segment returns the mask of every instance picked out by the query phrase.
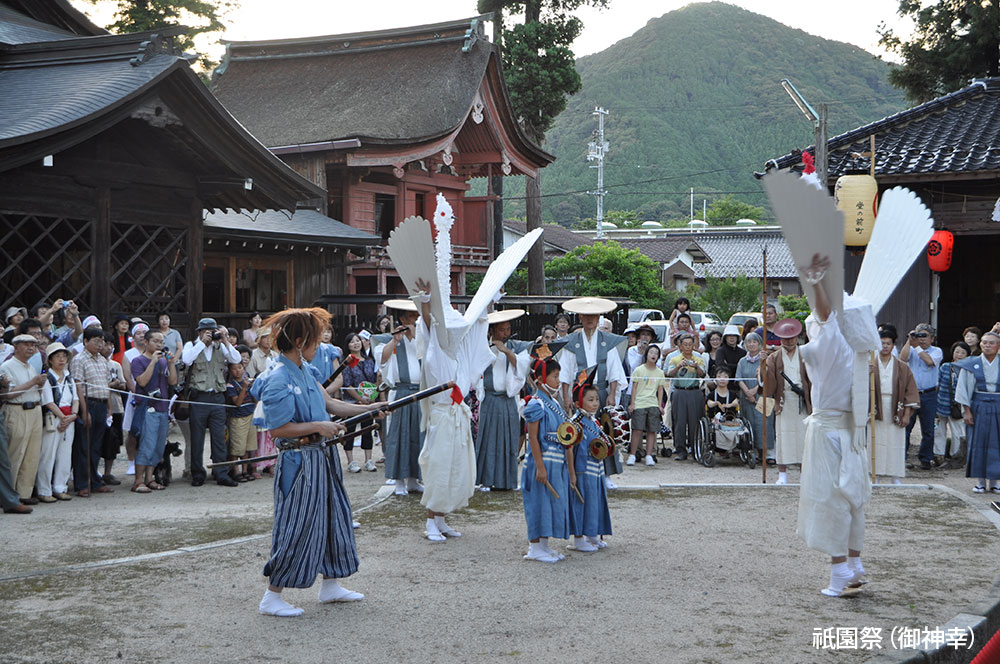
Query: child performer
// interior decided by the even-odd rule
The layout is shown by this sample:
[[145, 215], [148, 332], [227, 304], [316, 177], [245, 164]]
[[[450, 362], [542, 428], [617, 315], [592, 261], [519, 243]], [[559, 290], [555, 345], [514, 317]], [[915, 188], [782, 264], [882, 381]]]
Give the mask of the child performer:
[[581, 441], [573, 452], [578, 487], [583, 498], [583, 503], [574, 491], [570, 497], [570, 520], [574, 536], [573, 549], [582, 552], [593, 552], [608, 546], [600, 537], [612, 535], [611, 522], [604, 479], [605, 475], [603, 459], [599, 460], [590, 454], [590, 445], [596, 439], [604, 436], [595, 416], [600, 408], [599, 392], [589, 379], [574, 387], [573, 396], [575, 405], [581, 409], [583, 417], [579, 420], [584, 432]]
[[524, 559], [550, 563], [560, 562], [565, 557], [548, 547], [548, 537], [567, 539], [570, 533], [569, 501], [570, 483], [577, 484], [572, 449], [565, 449], [556, 438], [556, 431], [559, 425], [568, 419], [560, 403], [560, 363], [551, 357], [534, 360], [531, 374], [539, 389], [524, 408], [524, 415], [528, 428], [530, 453], [526, 457], [521, 484], [529, 547]]

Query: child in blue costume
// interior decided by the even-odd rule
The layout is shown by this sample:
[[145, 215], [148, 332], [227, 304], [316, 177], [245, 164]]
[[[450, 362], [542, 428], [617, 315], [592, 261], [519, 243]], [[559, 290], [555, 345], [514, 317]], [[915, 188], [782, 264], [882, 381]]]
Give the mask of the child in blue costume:
[[574, 402], [584, 413], [579, 423], [583, 431], [582, 437], [574, 452], [576, 475], [578, 479], [578, 486], [584, 502], [574, 492], [570, 497], [570, 511], [571, 528], [574, 535], [573, 548], [581, 552], [593, 552], [608, 546], [600, 537], [612, 535], [611, 521], [604, 478], [605, 473], [603, 460], [596, 459], [590, 453], [590, 446], [593, 441], [605, 435], [594, 417], [600, 408], [599, 392], [593, 384], [584, 383], [575, 387], [573, 391]]
[[[263, 572], [270, 580], [259, 608], [261, 614], [285, 617], [301, 615], [304, 611], [284, 601], [280, 596], [284, 587], [308, 588], [321, 573], [323, 580], [318, 599], [323, 603], [362, 600], [364, 595], [340, 587], [338, 579], [352, 575], [359, 567], [352, 525], [351, 507], [342, 483], [342, 472], [336, 447], [325, 447], [317, 442], [281, 451], [277, 462], [274, 484], [275, 512], [271, 553]], [[266, 371], [252, 385], [251, 394], [263, 404], [265, 425], [278, 444], [316, 434], [327, 440], [344, 432], [343, 425], [331, 422], [329, 414], [348, 416], [368, 411], [369, 406], [349, 405], [329, 398], [318, 381], [319, 371], [309, 363], [314, 360], [322, 332], [329, 322], [329, 312], [316, 308], [284, 310], [267, 321], [280, 354]]]
[[550, 357], [534, 361], [532, 375], [538, 386], [537, 392], [525, 406], [524, 415], [528, 427], [529, 449], [522, 476], [521, 487], [530, 549], [523, 559], [551, 563], [559, 562], [565, 558], [548, 546], [548, 537], [567, 539], [570, 533], [569, 500], [570, 482], [576, 483], [572, 449], [564, 448], [555, 437], [559, 425], [568, 419], [557, 398], [560, 390], [558, 361]]

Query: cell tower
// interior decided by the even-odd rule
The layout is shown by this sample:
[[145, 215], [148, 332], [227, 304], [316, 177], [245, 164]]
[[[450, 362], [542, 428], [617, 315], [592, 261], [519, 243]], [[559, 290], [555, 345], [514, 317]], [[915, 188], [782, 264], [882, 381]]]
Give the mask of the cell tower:
[[606, 193], [603, 186], [603, 168], [605, 155], [608, 151], [609, 145], [604, 136], [604, 118], [610, 112], [598, 106], [592, 114], [598, 116], [598, 127], [596, 135], [596, 141], [591, 141], [588, 145], [588, 151], [587, 158], [588, 162], [598, 162], [589, 168], [596, 168], [598, 173], [597, 190], [586, 192], [597, 197], [597, 232], [596, 236], [599, 240], [604, 238], [603, 223], [603, 200]]

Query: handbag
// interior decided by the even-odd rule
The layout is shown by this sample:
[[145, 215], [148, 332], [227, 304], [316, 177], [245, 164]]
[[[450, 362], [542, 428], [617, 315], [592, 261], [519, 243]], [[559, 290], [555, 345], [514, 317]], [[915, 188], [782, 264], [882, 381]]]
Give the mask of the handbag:
[[172, 406], [172, 415], [175, 420], [180, 421], [185, 421], [189, 419], [190, 415], [190, 396], [192, 391], [190, 381], [191, 374], [193, 367], [193, 363], [185, 370], [184, 384]]

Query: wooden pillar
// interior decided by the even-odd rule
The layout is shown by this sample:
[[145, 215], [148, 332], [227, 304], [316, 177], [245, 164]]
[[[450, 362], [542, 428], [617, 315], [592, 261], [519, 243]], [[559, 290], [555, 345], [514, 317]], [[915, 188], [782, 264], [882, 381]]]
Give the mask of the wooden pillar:
[[204, 259], [203, 236], [203, 223], [202, 219], [203, 205], [201, 199], [196, 197], [192, 200], [191, 211], [189, 218], [187, 250], [188, 259], [186, 267], [188, 288], [187, 305], [189, 320], [189, 335], [193, 332], [202, 313], [203, 299], [203, 281]]
[[92, 313], [96, 314], [104, 324], [110, 325], [111, 301], [111, 195], [109, 187], [99, 187], [96, 191], [96, 213], [92, 230], [92, 245], [95, 249], [92, 257], [93, 283]]

